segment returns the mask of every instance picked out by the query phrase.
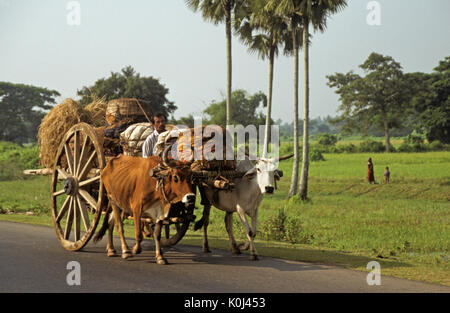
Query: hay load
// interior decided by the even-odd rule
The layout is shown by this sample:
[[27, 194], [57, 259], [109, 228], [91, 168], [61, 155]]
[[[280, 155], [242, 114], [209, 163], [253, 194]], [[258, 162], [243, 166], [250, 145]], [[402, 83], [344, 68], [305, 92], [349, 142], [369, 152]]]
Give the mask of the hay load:
[[48, 168], [52, 168], [54, 164], [54, 160], [59, 146], [68, 130], [73, 126], [81, 122], [87, 123], [93, 126], [105, 126], [105, 120], [106, 102], [104, 98], [96, 99], [83, 109], [80, 103], [70, 98], [67, 98], [60, 104], [56, 106], [46, 114], [42, 121], [38, 131], [38, 144], [40, 147], [40, 158], [42, 166]]
[[90, 116], [90, 124], [95, 127], [102, 127], [106, 125], [106, 118], [105, 114], [107, 109], [108, 102], [107, 102], [105, 97], [103, 97], [98, 99], [96, 98], [89, 104], [84, 107], [84, 109]]
[[38, 135], [38, 144], [40, 147], [40, 157], [41, 163], [44, 167], [49, 168], [53, 167], [55, 157], [59, 146], [66, 132], [74, 125], [81, 122], [90, 122], [90, 115], [84, 110], [80, 103], [72, 99], [66, 99], [60, 104], [54, 107], [43, 119], [39, 128]]
[[[132, 98], [121, 98], [108, 101], [104, 98], [94, 98], [92, 102], [85, 107], [75, 100], [68, 98], [48, 112], [41, 122], [38, 133], [38, 144], [40, 147], [40, 154], [41, 164], [47, 168], [52, 168], [54, 164], [56, 154], [59, 146], [68, 130], [75, 125], [81, 122], [86, 123], [94, 127], [103, 145], [104, 151], [106, 156], [113, 156], [123, 152], [120, 142], [120, 133], [124, 131], [131, 125], [144, 122], [148, 123], [152, 113], [149, 103]], [[136, 142], [131, 142], [130, 150], [130, 154], [138, 155], [140, 151], [142, 138]], [[141, 133], [141, 138], [145, 135]]]

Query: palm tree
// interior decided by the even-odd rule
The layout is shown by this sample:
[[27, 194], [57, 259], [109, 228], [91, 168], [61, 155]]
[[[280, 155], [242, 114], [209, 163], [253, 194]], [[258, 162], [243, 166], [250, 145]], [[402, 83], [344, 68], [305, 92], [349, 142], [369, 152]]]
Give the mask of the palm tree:
[[286, 40], [285, 45], [285, 53], [294, 56], [294, 116], [293, 121], [294, 131], [294, 149], [293, 166], [290, 189], [287, 197], [291, 197], [295, 195], [297, 191], [298, 180], [299, 154], [298, 110], [298, 64], [299, 66], [298, 52], [303, 43], [302, 36], [301, 38], [302, 31], [299, 16], [293, 13], [289, 14], [288, 10], [284, 8], [285, 5], [289, 5], [291, 1], [275, 0], [268, 0], [265, 9], [269, 11], [274, 11], [282, 17], [288, 25], [288, 32], [289, 36]]
[[[310, 24], [313, 26], [314, 30], [324, 32], [326, 28], [327, 18], [332, 14], [336, 13], [345, 8], [347, 4], [347, 0], [270, 0], [268, 6], [275, 7], [277, 12], [285, 16], [291, 17], [292, 21], [292, 27], [294, 31], [298, 28], [302, 28], [303, 36], [304, 62], [304, 100], [303, 133], [302, 168], [300, 183], [299, 194], [301, 199], [306, 201], [307, 195], [308, 178], [309, 164], [309, 43], [310, 36], [309, 29]], [[291, 189], [289, 195], [291, 196], [295, 193], [291, 182]], [[294, 150], [296, 148], [294, 141]], [[294, 132], [295, 130], [295, 122], [294, 124]]]
[[213, 23], [216, 25], [225, 21], [226, 35], [226, 46], [227, 68], [227, 80], [226, 103], [226, 124], [231, 125], [231, 103], [232, 81], [232, 25], [233, 15], [238, 16], [237, 12], [245, 1], [243, 0], [185, 0], [187, 6], [195, 12], [201, 11], [204, 19]]
[[274, 63], [275, 58], [279, 53], [279, 47], [288, 41], [287, 37], [289, 36], [288, 30], [288, 26], [284, 18], [278, 15], [273, 11], [266, 10], [264, 6], [266, 1], [262, 0], [257, 0], [252, 2], [251, 14], [247, 15], [238, 31], [241, 39], [244, 43], [249, 46], [248, 51], [251, 53], [257, 53], [262, 60], [268, 59], [269, 63], [268, 78], [268, 89], [267, 108], [265, 128], [265, 133], [263, 151], [263, 156], [266, 156], [268, 151], [268, 143], [270, 135], [271, 118]]

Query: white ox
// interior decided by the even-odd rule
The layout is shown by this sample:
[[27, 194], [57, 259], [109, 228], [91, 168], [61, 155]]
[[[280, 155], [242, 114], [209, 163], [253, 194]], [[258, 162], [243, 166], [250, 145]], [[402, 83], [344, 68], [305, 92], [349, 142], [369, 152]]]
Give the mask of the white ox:
[[[251, 259], [256, 260], [258, 259], [254, 241], [257, 231], [257, 227], [258, 207], [263, 198], [264, 194], [272, 194], [275, 188], [276, 180], [282, 176], [282, 172], [276, 169], [278, 161], [284, 160], [294, 156], [291, 155], [277, 159], [272, 159], [262, 158], [258, 159], [255, 166], [250, 160], [238, 161], [236, 170], [246, 174], [241, 178], [235, 178], [232, 182], [236, 185], [232, 191], [216, 190], [208, 187], [204, 189], [204, 194], [209, 202], [217, 208], [226, 212], [225, 221], [226, 229], [229, 237], [231, 249], [234, 254], [240, 254], [240, 247], [247, 250], [250, 245]], [[248, 240], [244, 245], [238, 247], [233, 235], [232, 224], [232, 213], [237, 212], [240, 219], [243, 224]], [[210, 204], [205, 204], [204, 199], [201, 200], [204, 205], [203, 216], [195, 225], [195, 231], [203, 226], [203, 252], [210, 252], [207, 237], [207, 229], [209, 222]], [[247, 216], [251, 218], [252, 225], [250, 227]]]

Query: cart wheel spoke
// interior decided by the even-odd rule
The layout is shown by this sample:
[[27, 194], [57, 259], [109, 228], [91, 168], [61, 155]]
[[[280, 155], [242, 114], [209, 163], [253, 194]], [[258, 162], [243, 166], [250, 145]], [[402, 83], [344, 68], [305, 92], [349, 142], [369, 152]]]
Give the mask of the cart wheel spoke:
[[68, 164], [69, 170], [69, 171], [72, 175], [74, 172], [74, 167], [73, 169], [74, 163], [73, 155], [71, 149], [69, 145], [69, 143], [65, 143], [64, 148]]
[[73, 171], [72, 173], [75, 177], [76, 175], [80, 160], [80, 131], [76, 131], [74, 135], [73, 152], [73, 168], [72, 166]]
[[78, 206], [80, 210], [82, 220], [86, 231], [88, 231], [90, 228], [90, 222], [87, 208], [84, 201], [81, 199], [79, 195], [78, 194], [76, 198], [77, 200]]
[[72, 200], [73, 204], [74, 216], [75, 226], [74, 224], [75, 235], [75, 241], [79, 241], [80, 239], [80, 209], [76, 198], [78, 197], [76, 195]]
[[82, 189], [78, 189], [80, 190], [78, 191], [82, 198], [90, 205], [94, 208], [97, 206], [97, 203], [95, 199], [86, 191]]
[[58, 166], [56, 169], [59, 175], [61, 175], [62, 179], [66, 179], [70, 176], [65, 170]]
[[53, 196], [57, 196], [61, 195], [65, 193], [65, 190], [63, 189], [61, 190], [60, 190], [56, 192], [53, 193]]
[[101, 177], [100, 176], [100, 175], [89, 179], [82, 182], [79, 182], [79, 187], [82, 187], [93, 183], [99, 181]]
[[85, 136], [85, 140], [84, 140], [80, 156], [80, 160], [78, 166], [77, 165], [75, 176], [80, 177], [79, 175], [81, 170], [81, 165], [83, 164], [87, 157], [87, 154], [89, 151], [88, 147], [89, 137]]
[[60, 224], [59, 223], [64, 215], [65, 215], [70, 206], [70, 201], [71, 197], [68, 196], [61, 207], [61, 209], [58, 214], [56, 218], [56, 223]]
[[73, 213], [74, 209], [73, 202], [73, 198], [69, 196], [68, 198], [70, 199], [69, 202], [70, 202], [69, 207], [69, 212], [67, 216], [66, 224], [64, 234], [64, 239], [68, 240], [70, 235], [71, 230], [73, 221]]
[[92, 167], [92, 163], [94, 159], [97, 155], [96, 151], [93, 151], [89, 157], [85, 164], [81, 170], [81, 171], [77, 176], [78, 179], [82, 180], [90, 170]]

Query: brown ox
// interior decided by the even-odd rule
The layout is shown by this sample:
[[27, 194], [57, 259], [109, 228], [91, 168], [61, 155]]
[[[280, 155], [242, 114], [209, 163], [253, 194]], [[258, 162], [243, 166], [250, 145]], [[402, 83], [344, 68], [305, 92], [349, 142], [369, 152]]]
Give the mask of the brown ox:
[[[167, 262], [162, 255], [160, 246], [161, 230], [163, 222], [168, 220], [171, 205], [181, 201], [187, 206], [193, 206], [195, 202], [195, 196], [191, 182], [191, 170], [180, 162], [173, 161], [169, 164], [162, 162], [161, 158], [153, 156], [146, 159], [142, 158], [121, 155], [108, 161], [107, 166], [102, 170], [101, 177], [107, 191], [109, 201], [113, 210], [114, 222], [118, 229], [122, 245], [122, 259], [130, 257], [131, 253], [126, 243], [123, 232], [123, 224], [121, 216], [124, 214], [133, 216], [135, 228], [136, 244], [133, 248], [133, 254], [141, 253], [142, 230], [141, 217], [151, 218], [155, 226], [153, 234], [155, 242], [157, 264], [166, 264]], [[115, 253], [112, 240], [112, 223], [111, 226], [107, 249], [109, 257]], [[107, 221], [94, 239], [95, 242], [101, 238], [108, 227]]]

